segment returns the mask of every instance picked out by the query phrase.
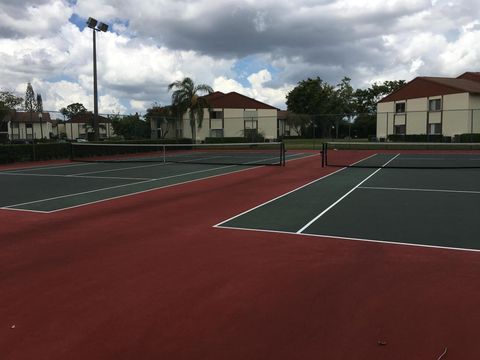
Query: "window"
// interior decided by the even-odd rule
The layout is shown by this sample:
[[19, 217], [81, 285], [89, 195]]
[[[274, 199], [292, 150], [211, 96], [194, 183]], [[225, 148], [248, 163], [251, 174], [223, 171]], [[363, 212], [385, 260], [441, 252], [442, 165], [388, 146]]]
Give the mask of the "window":
[[32, 129], [33, 125], [32, 123], [26, 123], [26, 128], [28, 129]]
[[406, 134], [406, 125], [395, 125], [394, 128], [394, 134], [397, 135], [402, 135]]
[[433, 100], [429, 100], [429, 111], [441, 111], [441, 99], [431, 99]]
[[256, 110], [250, 111], [245, 110], [244, 113], [244, 119], [247, 120], [257, 120], [258, 118], [258, 114]]
[[223, 111], [211, 111], [210, 114], [210, 118], [213, 119], [223, 119]]
[[255, 142], [257, 140], [258, 136], [258, 121], [257, 112], [255, 111], [245, 111], [244, 116], [244, 136], [247, 140], [251, 142]]
[[210, 137], [214, 137], [219, 138], [223, 137], [223, 129], [211, 129], [210, 132]]
[[395, 106], [395, 112], [398, 113], [405, 113], [406, 107], [406, 103], [404, 102], [400, 102], [402, 103], [396, 103]]
[[428, 134], [430, 134], [441, 135], [442, 131], [442, 124], [438, 123], [434, 124], [429, 124], [428, 129]]

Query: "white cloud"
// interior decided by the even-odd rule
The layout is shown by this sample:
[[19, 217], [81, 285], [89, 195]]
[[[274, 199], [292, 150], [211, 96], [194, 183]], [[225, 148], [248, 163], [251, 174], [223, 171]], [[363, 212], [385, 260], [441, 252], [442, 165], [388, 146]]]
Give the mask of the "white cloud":
[[234, 80], [222, 76], [215, 79], [214, 82], [214, 89], [225, 93], [234, 91], [247, 96], [252, 97], [267, 104], [281, 108], [285, 108], [285, 95], [294, 87], [290, 85], [286, 85], [276, 88], [272, 88], [264, 85], [271, 79], [271, 75], [269, 71], [264, 69], [256, 73], [250, 75], [248, 78], [250, 85], [249, 87], [242, 86], [242, 84]]
[[[402, 79], [409, 80], [417, 75], [454, 76], [465, 71], [479, 71], [480, 9], [475, 0], [373, 0], [369, 1], [347, 0], [312, 1], [196, 0], [175, 1], [161, 0], [143, 1], [121, 0], [77, 1], [75, 5], [65, 0], [5, 1], [0, 4], [0, 76], [2, 89], [15, 89], [23, 96], [27, 82], [32, 82], [35, 91], [42, 94], [45, 108], [58, 109], [74, 102], [81, 102], [89, 109], [93, 109], [92, 50], [92, 31], [87, 28], [82, 30], [68, 21], [73, 14], [86, 18], [90, 16], [109, 23], [112, 32], [98, 33], [98, 81], [101, 112], [142, 112], [154, 102], [167, 105], [171, 98], [165, 86], [188, 75], [197, 83], [211, 84], [218, 91], [235, 91], [281, 108], [285, 108], [285, 95], [300, 80], [317, 76], [334, 84], [345, 76], [351, 77], [354, 86], [364, 86], [374, 81]], [[238, 66], [237, 59], [261, 60], [262, 66]], [[247, 79], [249, 83], [243, 83], [238, 79]]]

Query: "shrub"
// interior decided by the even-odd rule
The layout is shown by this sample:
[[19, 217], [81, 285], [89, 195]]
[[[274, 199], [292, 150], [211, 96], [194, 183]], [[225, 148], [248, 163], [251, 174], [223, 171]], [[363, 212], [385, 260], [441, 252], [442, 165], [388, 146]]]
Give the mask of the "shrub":
[[466, 133], [468, 134], [463, 134], [455, 135], [454, 140], [455, 142], [466, 143], [473, 143], [480, 142], [480, 134], [478, 133], [469, 133], [471, 134]]
[[440, 135], [436, 135], [430, 134], [432, 135], [422, 134], [392, 134], [388, 136], [388, 140], [394, 142], [441, 142], [439, 143], [451, 142], [451, 137]]

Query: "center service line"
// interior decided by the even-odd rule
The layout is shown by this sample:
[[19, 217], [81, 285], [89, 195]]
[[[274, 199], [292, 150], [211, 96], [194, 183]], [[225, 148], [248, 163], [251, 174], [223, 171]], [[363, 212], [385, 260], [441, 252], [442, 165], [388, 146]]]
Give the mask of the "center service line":
[[382, 169], [392, 161], [400, 155], [400, 152], [393, 157], [393, 158], [388, 161], [378, 169], [364, 179], [349, 191], [332, 204], [318, 215], [309, 222], [306, 225], [295, 233], [300, 234], [316, 221], [329, 211], [335, 206], [339, 203], [351, 193], [365, 182], [374, 175]]

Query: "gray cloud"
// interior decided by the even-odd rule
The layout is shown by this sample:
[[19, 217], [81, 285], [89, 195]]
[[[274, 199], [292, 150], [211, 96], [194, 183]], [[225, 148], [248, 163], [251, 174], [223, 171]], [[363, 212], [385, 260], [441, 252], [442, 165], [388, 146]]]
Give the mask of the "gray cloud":
[[[417, 75], [453, 75], [464, 70], [476, 70], [480, 54], [475, 44], [480, 40], [480, 11], [475, 0], [300, 0], [295, 2], [283, 0], [265, 0], [261, 2], [242, 0], [188, 0], [178, 1], [160, 0], [142, 1], [122, 0], [73, 1], [57, 0], [26, 1], [4, 0], [0, 5], [0, 48], [0, 60], [4, 65], [0, 72], [1, 80], [9, 87], [36, 78], [38, 83], [47, 80], [52, 97], [61, 98], [53, 93], [57, 80], [68, 78], [72, 83], [58, 85], [64, 91], [70, 91], [73, 96], [88, 97], [91, 92], [91, 33], [89, 29], [82, 31], [67, 21], [74, 12], [81, 18], [92, 16], [109, 23], [116, 33], [110, 32], [99, 37], [99, 83], [103, 93], [125, 101], [168, 103], [170, 97], [165, 88], [167, 84], [184, 76], [192, 76], [197, 82], [214, 83], [275, 101], [277, 105], [282, 96], [278, 91], [286, 91], [302, 79], [319, 76], [333, 85], [345, 76], [351, 77], [354, 86], [364, 86], [370, 82], [383, 79], [410, 79]], [[264, 66], [272, 72], [258, 83], [247, 85], [248, 76], [261, 70]], [[257, 63], [247, 69], [234, 63], [241, 59]]]

